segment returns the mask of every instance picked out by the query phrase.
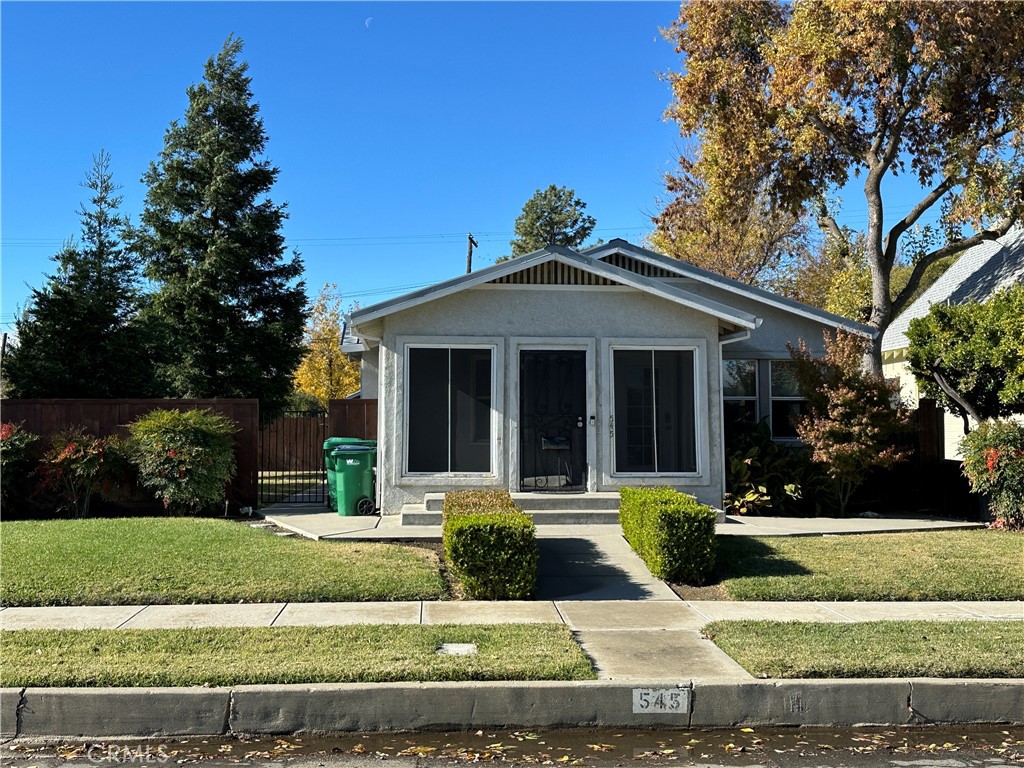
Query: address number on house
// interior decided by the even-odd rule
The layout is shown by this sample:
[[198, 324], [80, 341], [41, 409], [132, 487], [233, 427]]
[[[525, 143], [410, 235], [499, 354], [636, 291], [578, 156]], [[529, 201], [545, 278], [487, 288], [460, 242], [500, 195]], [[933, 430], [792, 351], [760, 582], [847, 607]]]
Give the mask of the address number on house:
[[633, 713], [641, 714], [678, 713], [684, 714], [689, 712], [689, 689], [671, 688], [635, 688], [633, 692]]

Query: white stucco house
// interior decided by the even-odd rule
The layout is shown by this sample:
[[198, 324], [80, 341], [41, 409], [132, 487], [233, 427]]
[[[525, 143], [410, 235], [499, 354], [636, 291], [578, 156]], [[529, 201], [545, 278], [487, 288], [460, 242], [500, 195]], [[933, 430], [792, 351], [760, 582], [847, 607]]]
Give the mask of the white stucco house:
[[[1024, 227], [1018, 226], [1001, 238], [983, 242], [963, 252], [952, 266], [897, 317], [884, 332], [882, 343], [883, 371], [886, 378], [899, 380], [902, 399], [912, 408], [916, 406], [920, 396], [917, 382], [908, 365], [909, 341], [906, 334], [912, 320], [927, 315], [932, 304], [960, 304], [972, 301], [985, 302], [996, 292], [1024, 280]], [[945, 411], [943, 419], [943, 459], [963, 460], [958, 445], [964, 434], [962, 418]]]
[[674, 486], [718, 508], [724, 491], [723, 431], [736, 419], [768, 419], [778, 440], [796, 437], [789, 419], [803, 404], [792, 375], [787, 343], [801, 339], [820, 352], [824, 331], [843, 329], [871, 337], [871, 328], [723, 277], [617, 239], [581, 252], [554, 246], [355, 311], [348, 320], [362, 347], [362, 397], [378, 399], [378, 499], [382, 514], [394, 514], [434, 493], [461, 488], [500, 488], [518, 492], [562, 491], [589, 492], [614, 491], [624, 485], [654, 484]]

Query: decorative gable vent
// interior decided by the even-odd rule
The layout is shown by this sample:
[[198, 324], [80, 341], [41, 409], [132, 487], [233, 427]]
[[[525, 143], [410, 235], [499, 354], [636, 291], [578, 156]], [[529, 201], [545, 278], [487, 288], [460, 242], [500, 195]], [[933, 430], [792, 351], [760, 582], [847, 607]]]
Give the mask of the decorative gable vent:
[[646, 277], [663, 278], [667, 278], [678, 277], [678, 275], [668, 270], [656, 265], [629, 256], [621, 253], [613, 253], [601, 259], [609, 264], [635, 273]]
[[557, 261], [550, 261], [489, 281], [492, 284], [539, 285], [602, 286], [613, 286], [618, 284], [608, 279]]

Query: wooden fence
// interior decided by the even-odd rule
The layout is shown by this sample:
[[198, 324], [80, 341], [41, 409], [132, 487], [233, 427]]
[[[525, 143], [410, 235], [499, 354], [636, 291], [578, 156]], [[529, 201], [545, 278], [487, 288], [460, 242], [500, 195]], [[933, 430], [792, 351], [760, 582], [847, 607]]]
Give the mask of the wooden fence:
[[344, 437], [352, 437], [371, 440], [377, 440], [378, 399], [341, 399], [329, 401], [329, 411], [328, 426], [329, 436]]
[[294, 412], [285, 414], [274, 421], [263, 426], [260, 436], [261, 445], [259, 471], [268, 472], [300, 472], [319, 471], [323, 469], [322, 445], [329, 435], [326, 414], [319, 412]]
[[209, 409], [222, 414], [236, 423], [239, 429], [235, 436], [237, 473], [229, 489], [228, 500], [235, 506], [257, 506], [257, 494], [259, 431], [259, 402], [254, 399], [7, 399], [0, 402], [0, 416], [4, 421], [23, 422], [27, 430], [41, 436], [40, 444], [45, 445], [54, 434], [71, 427], [81, 426], [94, 435], [101, 437], [126, 434], [125, 426], [144, 414], [156, 409]]

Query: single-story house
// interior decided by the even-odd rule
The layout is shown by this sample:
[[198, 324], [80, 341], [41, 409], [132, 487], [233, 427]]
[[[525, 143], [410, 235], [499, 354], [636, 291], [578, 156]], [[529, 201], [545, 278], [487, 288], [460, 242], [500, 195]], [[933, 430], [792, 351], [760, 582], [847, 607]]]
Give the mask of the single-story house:
[[[883, 334], [882, 346], [883, 372], [886, 378], [899, 380], [901, 390], [901, 398], [911, 407], [916, 407], [920, 395], [918, 385], [908, 363], [909, 343], [906, 333], [913, 319], [927, 315], [932, 304], [961, 304], [970, 301], [986, 302], [995, 292], [1024, 281], [1024, 227], [1018, 226], [999, 239], [983, 242], [963, 252], [952, 266], [945, 272], [892, 322]], [[963, 460], [958, 444], [963, 436], [963, 421], [959, 416], [946, 412], [943, 418], [943, 459]]]
[[421, 504], [426, 494], [461, 488], [499, 488], [514, 491], [614, 491], [624, 485], [654, 484], [674, 486], [715, 507], [721, 506], [724, 490], [723, 430], [736, 419], [769, 420], [776, 439], [795, 439], [790, 417], [803, 407], [786, 344], [802, 339], [820, 353], [824, 332], [843, 329], [871, 337], [873, 329], [617, 239], [581, 252], [553, 246], [352, 312], [348, 322], [362, 344], [362, 398], [378, 398], [378, 495], [382, 514], [397, 514], [407, 504]]

